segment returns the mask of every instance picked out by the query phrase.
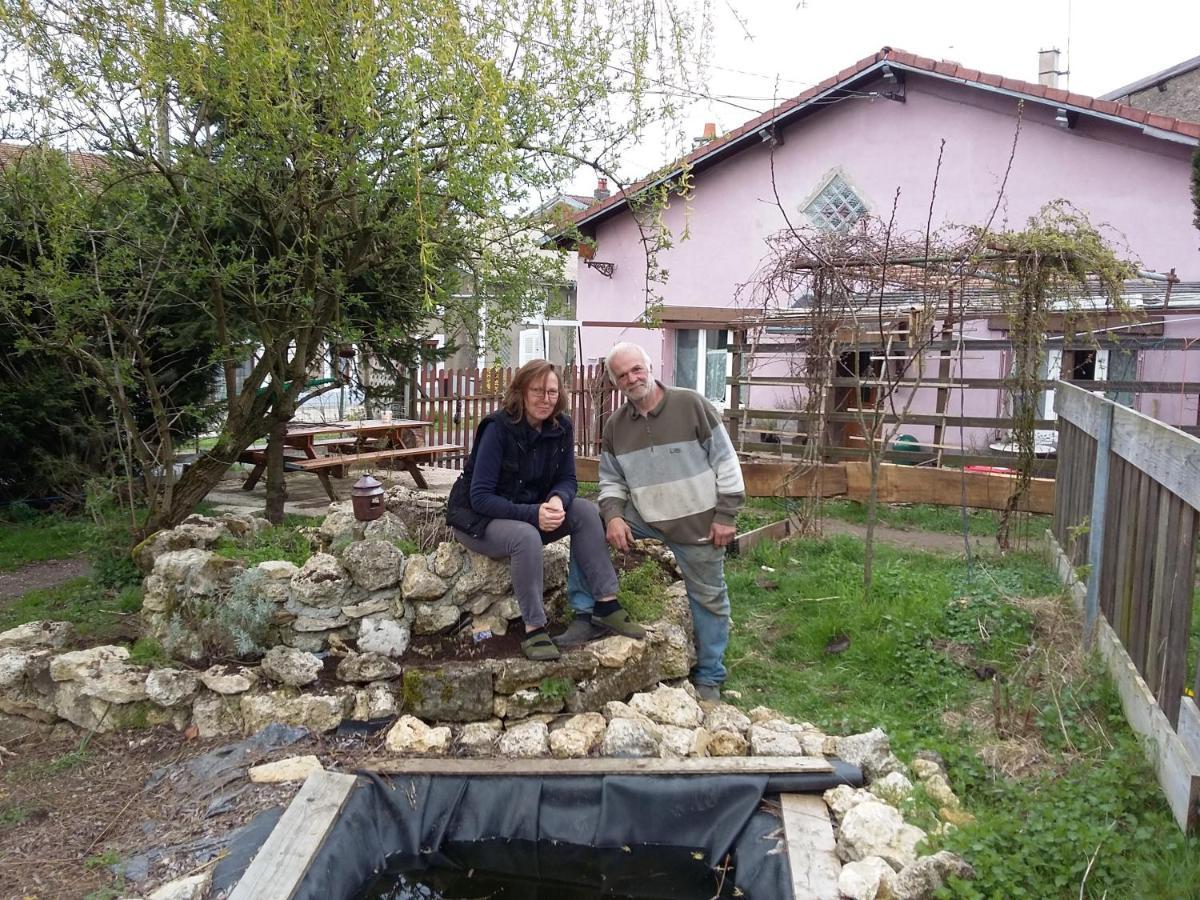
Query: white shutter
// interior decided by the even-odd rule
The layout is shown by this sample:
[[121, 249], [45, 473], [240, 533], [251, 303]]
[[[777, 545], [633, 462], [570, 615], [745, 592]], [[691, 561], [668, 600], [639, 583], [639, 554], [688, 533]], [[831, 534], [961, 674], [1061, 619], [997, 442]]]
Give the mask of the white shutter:
[[[1060, 378], [1063, 352], [1061, 348], [1047, 350], [1044, 377], [1048, 380], [1055, 380]], [[1043, 400], [1041, 414], [1042, 419], [1055, 419], [1054, 402], [1055, 390], [1047, 389], [1043, 394]]]
[[523, 366], [531, 360], [545, 358], [541, 328], [530, 328], [521, 330], [519, 340], [518, 366]]

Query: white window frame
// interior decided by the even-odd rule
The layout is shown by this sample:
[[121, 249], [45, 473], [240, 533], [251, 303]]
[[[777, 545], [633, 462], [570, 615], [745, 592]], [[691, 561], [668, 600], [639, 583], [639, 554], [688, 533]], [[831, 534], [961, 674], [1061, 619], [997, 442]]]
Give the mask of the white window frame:
[[[545, 358], [545, 330], [541, 324], [530, 325], [526, 324], [520, 329], [518, 337], [518, 368], [532, 360]], [[527, 341], [532, 340], [533, 344], [527, 348]]]
[[672, 371], [678, 364], [678, 334], [684, 331], [698, 331], [697, 354], [696, 391], [710, 400], [719, 409], [725, 410], [730, 405], [731, 389], [730, 380], [732, 373], [732, 353], [726, 351], [726, 385], [724, 394], [720, 401], [712, 401], [706, 395], [707, 368], [706, 364], [708, 350], [707, 345], [709, 331], [725, 331], [727, 346], [732, 345], [734, 338], [733, 331], [728, 329], [682, 328], [675, 327], [671, 330], [673, 345], [673, 356]]

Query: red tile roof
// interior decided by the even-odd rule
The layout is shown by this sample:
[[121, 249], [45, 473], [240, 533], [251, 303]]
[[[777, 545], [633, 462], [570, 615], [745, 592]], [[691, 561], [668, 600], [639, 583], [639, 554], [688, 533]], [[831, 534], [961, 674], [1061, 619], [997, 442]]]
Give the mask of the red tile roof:
[[[885, 46], [878, 52], [862, 59], [853, 65], [723, 135], [698, 147], [682, 159], [674, 171], [709, 156], [715, 151], [757, 131], [786, 113], [804, 106], [827, 91], [853, 79], [882, 63], [891, 63], [899, 68], [962, 80], [965, 84], [987, 86], [1070, 107], [1083, 114], [1092, 113], [1126, 120], [1130, 123], [1200, 141], [1200, 123], [1153, 114], [1138, 108], [1021, 80], [980, 72], [949, 61], [938, 61]], [[579, 225], [623, 204], [628, 196], [636, 193], [649, 182], [644, 179], [575, 214], [574, 221]]]

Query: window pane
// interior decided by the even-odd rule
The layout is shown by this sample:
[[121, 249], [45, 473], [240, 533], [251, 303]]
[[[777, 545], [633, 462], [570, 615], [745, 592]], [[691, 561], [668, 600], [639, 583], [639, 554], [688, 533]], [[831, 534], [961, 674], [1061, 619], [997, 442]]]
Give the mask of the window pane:
[[720, 404], [724, 401], [726, 386], [726, 367], [727, 355], [724, 349], [710, 349], [706, 354], [706, 367], [705, 396], [714, 403]]
[[676, 330], [674, 374], [674, 385], [695, 390], [697, 386], [699, 330]]

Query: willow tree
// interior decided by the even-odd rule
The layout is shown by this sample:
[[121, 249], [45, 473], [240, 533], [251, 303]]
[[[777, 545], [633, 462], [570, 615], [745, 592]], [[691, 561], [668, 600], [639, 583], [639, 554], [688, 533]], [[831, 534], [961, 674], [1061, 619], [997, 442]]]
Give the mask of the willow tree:
[[[81, 174], [76, 189], [49, 194], [33, 241], [50, 261], [19, 269], [0, 292], [0, 318], [20, 334], [22, 348], [68, 355], [112, 398], [135, 392], [154, 408], [149, 426], [115, 406], [132, 472], [165, 475], [146, 479], [149, 512], [136, 529], [143, 535], [182, 521], [249, 444], [283, 425], [312, 391], [308, 375], [333, 346], [370, 340], [381, 354], [408, 345], [431, 314], [453, 321], [464, 280], [482, 286], [494, 321], [510, 320], [543, 298], [554, 264], [532, 257], [508, 214], [563, 181], [584, 161], [608, 172], [649, 124], [673, 112], [662, 85], [695, 86], [708, 0], [503, 0], [477, 4], [461, 0], [80, 0], [0, 0], [0, 49], [10, 74], [6, 132], [10, 140], [88, 150], [104, 160]], [[216, 445], [175, 480], [173, 416], [157, 372], [138, 362], [144, 326], [161, 303], [185, 309], [203, 327], [229, 392]], [[90, 253], [91, 287], [57, 263], [57, 247]], [[127, 219], [100, 211], [113, 191], [140, 213]], [[253, 368], [240, 384], [233, 371], [253, 350]]]

